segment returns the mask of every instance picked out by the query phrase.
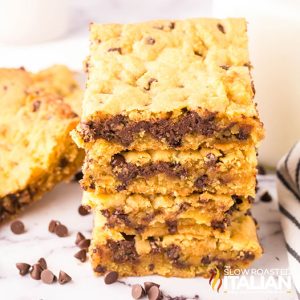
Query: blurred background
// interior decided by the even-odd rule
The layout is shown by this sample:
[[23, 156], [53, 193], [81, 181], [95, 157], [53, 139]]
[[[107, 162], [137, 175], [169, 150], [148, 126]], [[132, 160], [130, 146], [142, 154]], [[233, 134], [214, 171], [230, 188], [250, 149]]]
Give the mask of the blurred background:
[[300, 137], [300, 86], [298, 82], [300, 78], [300, 0], [184, 0], [84, 0], [0, 0], [0, 67], [18, 67], [23, 66], [29, 70], [35, 71], [53, 64], [65, 64], [77, 71], [82, 71], [82, 63], [88, 53], [88, 27], [90, 22], [136, 22], [145, 20], [166, 18], [177, 19], [193, 17], [246, 17], [248, 24], [251, 61], [254, 67], [253, 73], [256, 89], [256, 99], [261, 116], [266, 128], [266, 138], [260, 149], [260, 162], [267, 166], [274, 167], [280, 158]]

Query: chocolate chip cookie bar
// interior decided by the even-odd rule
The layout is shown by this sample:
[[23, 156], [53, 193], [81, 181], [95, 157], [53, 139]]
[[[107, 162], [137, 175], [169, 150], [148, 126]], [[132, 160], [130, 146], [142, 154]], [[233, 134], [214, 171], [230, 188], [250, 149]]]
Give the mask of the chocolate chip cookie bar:
[[244, 268], [261, 255], [261, 248], [257, 239], [255, 225], [249, 210], [255, 195], [257, 154], [256, 147], [265, 134], [253, 99], [255, 92], [252, 80], [247, 44], [246, 23], [244, 19], [192, 19], [173, 21], [152, 21], [139, 24], [92, 24], [90, 28], [90, 55], [86, 61], [87, 81], [80, 124], [72, 132], [73, 141], [86, 152], [81, 185], [84, 191], [83, 202], [94, 210], [95, 220], [90, 255], [95, 273], [102, 274], [109, 270], [118, 271], [121, 276], [139, 276], [153, 274], [184, 277], [207, 276], [217, 267], [221, 272], [226, 265], [235, 268]]
[[255, 225], [250, 216], [244, 216], [234, 221], [226, 232], [222, 232], [207, 230], [202, 230], [193, 235], [189, 234], [159, 235], [152, 236], [132, 235], [127, 235], [121, 232], [110, 229], [103, 229], [101, 221], [96, 218], [93, 234], [93, 240], [90, 249], [90, 254], [93, 268], [96, 274], [104, 274], [106, 270], [113, 270], [118, 272], [122, 276], [136, 276], [155, 274], [166, 276], [190, 277], [199, 276], [209, 277], [216, 267], [221, 272], [227, 267], [234, 269], [239, 269], [247, 267], [254, 260], [261, 256], [262, 250], [257, 239]]
[[155, 194], [150, 195], [140, 194], [133, 194], [128, 196], [120, 193], [116, 194], [108, 194], [96, 195], [92, 193], [84, 192], [83, 200], [83, 204], [92, 208], [98, 216], [98, 219], [102, 219], [103, 227], [110, 228], [130, 235], [135, 234], [151, 235], [153, 233], [175, 234], [179, 231], [192, 232], [196, 232], [204, 226], [209, 226], [213, 229], [225, 230], [230, 225], [232, 220], [247, 213], [254, 198], [234, 195], [231, 196], [210, 194], [206, 192], [182, 197], [178, 196]]
[[55, 66], [35, 74], [28, 72], [24, 69], [0, 69], [0, 165], [1, 169], [0, 176], [0, 222], [10, 218], [31, 203], [41, 198], [44, 193], [49, 190], [56, 184], [72, 176], [79, 168], [83, 160], [83, 154], [71, 139], [70, 132], [79, 123], [79, 116], [74, 112], [73, 105], [78, 108], [81, 101], [81, 93], [72, 72], [63, 66]]
[[98, 154], [88, 151], [83, 169], [84, 176], [81, 182], [83, 189], [89, 191], [97, 193], [114, 193], [121, 192], [129, 194], [134, 193], [154, 194], [152, 193], [173, 194], [184, 196], [196, 192], [208, 191], [212, 193], [225, 194], [233, 194], [254, 196], [256, 168], [255, 168], [257, 161], [255, 147], [248, 147], [240, 148], [234, 143], [226, 145], [221, 145], [217, 148], [202, 148], [196, 151], [160, 150], [138, 151], [121, 152], [114, 154], [113, 150], [109, 146], [109, 142], [104, 142], [102, 148], [98, 148]]
[[254, 90], [250, 73], [250, 66], [247, 47], [246, 22], [242, 19], [228, 19], [224, 20], [208, 19], [195, 19], [176, 21], [153, 21], [140, 24], [112, 25], [91, 24], [91, 37], [90, 55], [86, 62], [88, 78], [83, 104], [82, 123], [77, 127], [78, 143], [81, 147], [89, 149], [99, 140], [106, 140], [125, 149], [136, 150], [175, 149], [197, 149], [203, 145], [212, 145], [216, 142], [229, 142], [234, 141], [243, 143], [260, 141], [263, 134], [262, 126], [253, 100]]

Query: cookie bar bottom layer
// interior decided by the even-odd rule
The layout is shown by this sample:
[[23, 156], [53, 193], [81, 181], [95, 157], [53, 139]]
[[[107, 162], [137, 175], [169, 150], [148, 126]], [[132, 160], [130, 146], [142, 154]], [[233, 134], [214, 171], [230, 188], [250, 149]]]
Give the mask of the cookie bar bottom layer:
[[139, 235], [127, 235], [111, 230], [105, 230], [96, 224], [93, 233], [93, 240], [90, 249], [90, 254], [92, 266], [95, 272], [102, 275], [106, 270], [113, 270], [118, 271], [121, 276], [141, 276], [155, 274], [166, 276], [188, 277], [201, 276], [208, 277], [213, 270], [217, 267], [221, 272], [227, 266], [233, 269], [240, 268], [245, 268], [251, 264], [251, 262], [261, 256], [262, 250], [257, 239], [255, 225], [251, 217], [245, 216], [235, 221], [231, 226], [230, 235], [220, 235], [219, 237], [209, 236], [193, 235], [180, 234], [176, 235], [157, 236], [149, 237], [145, 239]]
[[246, 213], [254, 199], [252, 197], [217, 195], [206, 193], [200, 194], [196, 194], [185, 197], [165, 195], [153, 195], [133, 194], [128, 196], [120, 194], [100, 195], [84, 192], [82, 204], [89, 206], [95, 210], [96, 215], [101, 215], [106, 219], [102, 222], [109, 228], [124, 232], [128, 234], [145, 232], [151, 228], [174, 234], [177, 230], [183, 226], [200, 225], [200, 224], [210, 226], [215, 229], [219, 229], [223, 230], [230, 224], [232, 219]]
[[[27, 206], [38, 200], [48, 191], [61, 181], [67, 180], [77, 172], [82, 164], [84, 157], [83, 151], [79, 151], [74, 143], [67, 134], [66, 140], [62, 140], [58, 150], [53, 152], [53, 164], [51, 164], [49, 169], [27, 185], [25, 189], [11, 193], [0, 198], [0, 223], [16, 215]], [[60, 158], [55, 156], [60, 154]]]

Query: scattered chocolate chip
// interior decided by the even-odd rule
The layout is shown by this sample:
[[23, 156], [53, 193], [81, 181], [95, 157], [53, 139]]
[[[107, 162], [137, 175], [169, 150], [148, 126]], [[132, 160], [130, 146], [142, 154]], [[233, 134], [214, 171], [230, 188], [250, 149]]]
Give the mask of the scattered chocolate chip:
[[16, 266], [18, 268], [19, 272], [19, 274], [23, 276], [29, 273], [29, 270], [31, 266], [29, 264], [25, 263], [17, 263]]
[[32, 104], [33, 108], [33, 112], [35, 112], [39, 110], [41, 103], [41, 101], [39, 100], [35, 100]]
[[104, 276], [104, 280], [105, 284], [109, 285], [110, 284], [115, 283], [118, 279], [118, 272], [114, 271], [107, 271]]
[[89, 239], [85, 239], [81, 240], [78, 244], [78, 247], [82, 249], [88, 249], [89, 245], [90, 247], [91, 240]]
[[55, 282], [56, 281], [56, 277], [50, 270], [46, 269], [44, 270], [43, 270], [41, 274], [41, 278], [42, 282], [46, 283], [47, 284], [51, 284]]
[[48, 226], [48, 231], [52, 233], [55, 233], [55, 230], [57, 226], [59, 223], [59, 222], [55, 220], [51, 220]]
[[161, 300], [163, 296], [161, 292], [157, 286], [152, 286], [149, 290], [147, 294], [148, 295], [148, 299], [151, 300]]
[[218, 22], [217, 27], [219, 30], [220, 31], [224, 34], [225, 34], [225, 30], [223, 25], [219, 23]]
[[15, 220], [17, 221], [12, 222], [10, 226], [11, 230], [14, 234], [21, 234], [25, 232], [25, 228], [24, 223], [19, 220]]
[[47, 269], [47, 265], [46, 261], [43, 257], [39, 259], [37, 263], [40, 265], [43, 270]]
[[77, 245], [83, 240], [85, 240], [85, 236], [80, 232], [78, 232], [76, 236], [75, 244]]
[[258, 174], [261, 175], [266, 175], [266, 170], [262, 165], [258, 165], [257, 168]]
[[70, 276], [66, 273], [64, 271], [60, 271], [59, 274], [58, 280], [59, 284], [61, 284], [62, 285], [67, 283], [71, 281], [72, 280], [71, 276]]
[[119, 48], [112, 48], [108, 49], [108, 52], [119, 52], [117, 53], [122, 54], [122, 52], [121, 48], [117, 47]]
[[155, 44], [155, 39], [151, 37], [147, 37], [145, 41], [147, 42], [145, 43], [151, 45]]
[[90, 210], [88, 206], [86, 206], [80, 205], [78, 208], [78, 212], [81, 216], [85, 216], [89, 214], [90, 214]]
[[144, 287], [147, 294], [149, 290], [152, 286], [155, 286], [159, 288], [161, 286], [159, 284], [152, 282], [144, 282]]
[[263, 202], [270, 202], [272, 201], [272, 197], [267, 190], [266, 192], [265, 192], [260, 196], [260, 200]]
[[132, 297], [135, 299], [140, 299], [145, 296], [145, 292], [142, 286], [138, 284], [134, 284], [133, 286], [132, 284]]
[[40, 280], [41, 278], [41, 274], [43, 270], [41, 266], [38, 264], [34, 264], [32, 267], [32, 271], [31, 269], [30, 274], [32, 278], [32, 279], [36, 280]]
[[76, 253], [75, 253], [74, 257], [81, 261], [81, 262], [85, 262], [87, 258], [87, 253], [85, 249], [81, 249], [81, 250]]
[[62, 224], [58, 224], [55, 229], [55, 234], [60, 237], [64, 237], [68, 236], [68, 230], [66, 226]]

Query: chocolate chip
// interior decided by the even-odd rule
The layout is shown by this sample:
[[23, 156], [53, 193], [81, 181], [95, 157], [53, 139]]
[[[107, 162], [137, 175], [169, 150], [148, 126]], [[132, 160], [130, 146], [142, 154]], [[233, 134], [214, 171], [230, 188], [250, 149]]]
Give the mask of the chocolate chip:
[[85, 249], [81, 249], [81, 250], [76, 253], [75, 253], [74, 257], [81, 261], [81, 262], [85, 262], [87, 258], [87, 253]]
[[133, 286], [132, 284], [132, 297], [135, 299], [140, 299], [145, 296], [145, 292], [142, 286], [138, 284], [134, 284]]
[[266, 170], [262, 165], [258, 165], [257, 168], [258, 174], [261, 175], [266, 175]]
[[169, 245], [166, 249], [166, 253], [169, 259], [174, 260], [178, 260], [180, 256], [180, 247], [174, 244]]
[[260, 200], [263, 202], [270, 202], [272, 201], [272, 197], [267, 190], [266, 192], [265, 192], [260, 196]]
[[105, 266], [99, 265], [94, 269], [95, 272], [103, 274], [104, 273], [108, 270], [107, 269]]
[[119, 48], [112, 48], [108, 49], [108, 52], [119, 52], [117, 53], [122, 54], [122, 52], [121, 48], [117, 47]]
[[28, 274], [29, 270], [31, 266], [29, 264], [25, 263], [17, 263], [16, 266], [18, 268], [19, 272], [19, 274], [23, 276], [27, 274]]
[[155, 39], [151, 37], [147, 37], [145, 41], [147, 42], [145, 43], [151, 45], [155, 44]]
[[46, 283], [47, 284], [51, 284], [55, 282], [56, 281], [56, 277], [50, 270], [46, 269], [44, 270], [43, 270], [41, 274], [41, 278], [42, 282]]
[[40, 258], [37, 263], [40, 265], [43, 270], [47, 269], [47, 264], [45, 259], [44, 258]]
[[105, 284], [109, 285], [110, 284], [115, 283], [118, 279], [118, 272], [114, 271], [107, 271], [104, 276], [104, 280]]
[[197, 178], [194, 183], [194, 186], [199, 189], [203, 189], [207, 186], [208, 182], [208, 177], [205, 173], [205, 175], [203, 175]]
[[77, 182], [81, 180], [82, 178], [83, 180], [83, 174], [81, 170], [80, 172], [76, 173], [73, 179], [73, 180]]
[[15, 220], [17, 221], [12, 222], [10, 226], [11, 230], [14, 234], [21, 234], [25, 232], [25, 228], [24, 223], [19, 220]]
[[77, 245], [83, 240], [85, 240], [85, 236], [80, 232], [78, 232], [76, 236], [75, 244]]
[[48, 231], [52, 233], [55, 233], [55, 230], [57, 226], [59, 223], [59, 222], [55, 220], [51, 220], [48, 226]]
[[41, 103], [41, 101], [40, 100], [36, 100], [32, 103], [33, 107], [33, 112], [35, 112], [39, 110]]
[[58, 224], [55, 229], [55, 234], [60, 237], [64, 237], [68, 236], [68, 230], [66, 226], [62, 224]]
[[219, 23], [218, 22], [217, 27], [219, 30], [220, 31], [224, 34], [225, 34], [225, 30], [223, 25]]
[[62, 285], [67, 283], [71, 281], [72, 280], [71, 276], [70, 276], [66, 273], [64, 271], [60, 271], [59, 274], [58, 280], [59, 284], [61, 284]]
[[144, 90], [149, 91], [153, 82], [158, 82], [158, 80], [154, 78], [151, 78], [149, 79], [147, 85], [148, 83], [148, 86], [144, 88]]
[[148, 299], [151, 300], [161, 300], [163, 296], [161, 292], [157, 286], [152, 286], [149, 290], [147, 294], [148, 294]]
[[40, 280], [41, 278], [41, 274], [43, 270], [41, 266], [38, 264], [34, 264], [32, 267], [32, 271], [31, 269], [30, 274], [32, 278], [32, 279], [36, 280]]
[[88, 206], [86, 206], [80, 205], [78, 208], [78, 213], [82, 216], [84, 216], [90, 214], [90, 210]]
[[148, 267], [149, 271], [153, 271], [155, 267], [156, 266], [152, 263], [148, 265]]
[[155, 286], [159, 288], [161, 286], [159, 284], [152, 282], [144, 282], [144, 285], [146, 293], [148, 293], [149, 289], [153, 286]]
[[201, 56], [203, 56], [202, 53], [201, 53], [198, 51], [194, 50], [194, 54], [197, 56], [203, 57]]
[[170, 22], [169, 25], [170, 30], [173, 30], [175, 27], [175, 22]]
[[78, 247], [82, 249], [88, 249], [89, 245], [90, 247], [91, 240], [89, 239], [85, 239], [81, 240], [78, 244]]
[[166, 220], [166, 224], [168, 228], [168, 232], [171, 234], [173, 234], [177, 233], [177, 220]]
[[229, 68], [229, 66], [227, 65], [220, 65], [221, 68], [227, 71]]

